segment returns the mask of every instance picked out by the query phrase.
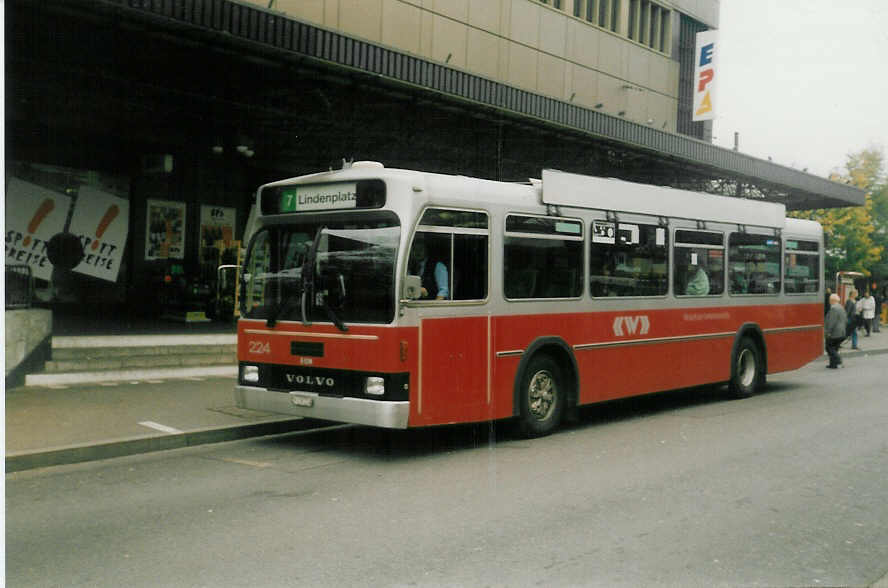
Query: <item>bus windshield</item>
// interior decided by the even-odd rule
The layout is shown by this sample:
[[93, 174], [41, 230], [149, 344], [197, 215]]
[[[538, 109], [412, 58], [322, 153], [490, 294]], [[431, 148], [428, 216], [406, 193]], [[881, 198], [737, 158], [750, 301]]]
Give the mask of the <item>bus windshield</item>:
[[245, 261], [241, 287], [241, 311], [244, 318], [265, 319], [270, 327], [280, 320], [310, 322], [317, 321], [332, 322], [341, 330], [347, 330], [346, 323], [388, 323], [393, 320], [395, 308], [395, 270], [400, 232], [399, 220], [391, 213], [362, 213], [310, 219], [297, 219], [292, 223], [264, 228], [254, 236]]

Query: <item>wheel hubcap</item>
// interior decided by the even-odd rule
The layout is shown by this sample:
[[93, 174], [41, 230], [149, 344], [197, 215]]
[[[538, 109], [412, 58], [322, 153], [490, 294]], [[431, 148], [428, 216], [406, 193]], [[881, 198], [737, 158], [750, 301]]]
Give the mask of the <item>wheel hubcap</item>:
[[538, 420], [543, 420], [549, 417], [554, 409], [557, 389], [556, 391], [555, 383], [550, 372], [544, 370], [536, 373], [531, 380], [529, 386], [529, 409], [531, 414]]
[[749, 349], [743, 349], [737, 359], [737, 370], [739, 382], [744, 388], [748, 388], [753, 385], [756, 375], [755, 354]]

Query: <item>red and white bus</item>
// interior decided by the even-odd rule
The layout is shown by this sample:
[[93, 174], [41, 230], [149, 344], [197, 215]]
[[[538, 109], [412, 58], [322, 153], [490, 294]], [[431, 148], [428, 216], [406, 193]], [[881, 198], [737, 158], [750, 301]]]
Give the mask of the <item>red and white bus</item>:
[[799, 368], [823, 353], [823, 230], [816, 222], [786, 218], [783, 205], [544, 170], [541, 179], [522, 184], [387, 168], [375, 162], [358, 162], [341, 169], [262, 185], [257, 194], [257, 228], [247, 251], [241, 285], [241, 317], [238, 323], [239, 380], [235, 392], [238, 407], [388, 428], [403, 428], [515, 418], [528, 437], [551, 432], [571, 407], [648, 393], [726, 381], [735, 396], [749, 396], [762, 386], [767, 374]]

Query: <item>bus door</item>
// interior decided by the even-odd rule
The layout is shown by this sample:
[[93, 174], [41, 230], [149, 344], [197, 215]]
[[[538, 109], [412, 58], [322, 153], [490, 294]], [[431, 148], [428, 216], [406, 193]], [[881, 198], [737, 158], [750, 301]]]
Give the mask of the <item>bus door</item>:
[[485, 420], [489, 404], [489, 317], [481, 309], [486, 302], [489, 284], [489, 240], [488, 217], [486, 212], [441, 208], [428, 208], [423, 213], [412, 240], [406, 266], [407, 275], [421, 284], [411, 305], [415, 307], [419, 336], [418, 390], [411, 403], [411, 423], [425, 425]]
[[416, 417], [419, 424], [438, 424], [486, 420], [488, 416], [490, 399], [489, 376], [490, 371], [489, 320], [485, 315], [480, 317], [432, 318], [420, 319], [419, 386], [416, 401]]

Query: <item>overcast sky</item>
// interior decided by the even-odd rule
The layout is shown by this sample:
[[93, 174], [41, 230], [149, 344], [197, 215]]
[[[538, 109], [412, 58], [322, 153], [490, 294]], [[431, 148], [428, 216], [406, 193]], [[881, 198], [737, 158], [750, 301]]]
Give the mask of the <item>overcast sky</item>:
[[824, 176], [835, 170], [844, 171], [846, 155], [871, 146], [880, 146], [888, 159], [888, 0], [721, 0], [718, 74], [717, 118], [713, 126], [714, 143], [723, 147], [733, 148], [735, 132], [739, 132], [740, 151], [761, 158], [772, 157], [774, 162]]

